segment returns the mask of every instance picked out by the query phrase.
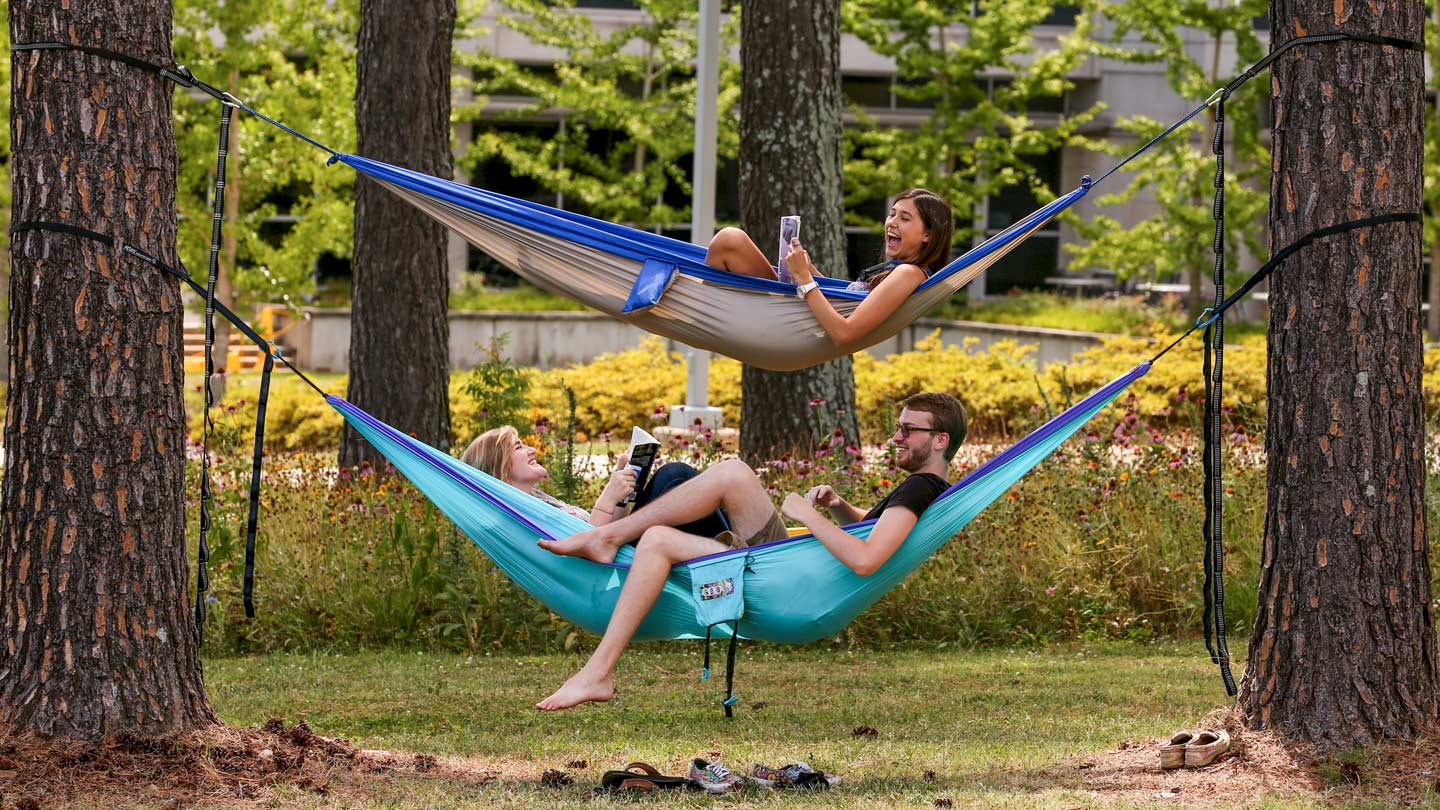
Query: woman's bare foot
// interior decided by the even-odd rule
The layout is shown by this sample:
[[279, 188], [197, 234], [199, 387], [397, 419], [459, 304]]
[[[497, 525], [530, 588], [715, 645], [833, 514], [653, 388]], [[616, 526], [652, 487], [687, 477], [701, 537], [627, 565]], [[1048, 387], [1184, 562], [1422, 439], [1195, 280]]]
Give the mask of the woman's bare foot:
[[624, 538], [607, 536], [601, 527], [580, 532], [560, 540], [539, 539], [538, 544], [541, 548], [559, 555], [580, 557], [601, 563], [611, 563], [615, 559], [619, 546], [624, 543]]
[[587, 702], [606, 702], [612, 699], [614, 694], [613, 680], [611, 676], [596, 678], [582, 670], [565, 682], [560, 689], [535, 705], [537, 709], [547, 711], [563, 710]]

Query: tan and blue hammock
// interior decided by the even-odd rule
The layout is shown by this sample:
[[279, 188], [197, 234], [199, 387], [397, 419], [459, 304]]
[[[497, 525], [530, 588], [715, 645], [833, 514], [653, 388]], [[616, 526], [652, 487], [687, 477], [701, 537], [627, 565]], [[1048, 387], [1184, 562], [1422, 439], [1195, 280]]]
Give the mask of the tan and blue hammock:
[[[1077, 188], [1047, 204], [935, 272], [857, 346], [841, 349], [830, 339], [804, 301], [796, 298], [794, 284], [734, 274], [704, 264], [704, 247], [352, 155], [336, 154], [333, 158], [374, 179], [534, 285], [572, 299], [652, 333], [770, 370], [785, 371], [809, 367], [884, 341], [960, 289], [1089, 192], [1092, 183], [1088, 175]], [[865, 292], [847, 290], [848, 279], [818, 278], [820, 289], [840, 314], [848, 316], [865, 298]]]

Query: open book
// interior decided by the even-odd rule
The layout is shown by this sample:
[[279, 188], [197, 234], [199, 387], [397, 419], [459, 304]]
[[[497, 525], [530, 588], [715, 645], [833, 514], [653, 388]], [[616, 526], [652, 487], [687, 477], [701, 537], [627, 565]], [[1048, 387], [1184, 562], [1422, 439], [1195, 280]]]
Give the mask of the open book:
[[660, 441], [638, 426], [633, 427], [629, 451], [629, 466], [637, 470], [635, 490], [621, 502], [620, 506], [627, 506], [634, 503], [638, 494], [645, 486], [660, 449]]
[[792, 278], [785, 257], [790, 250], [791, 240], [798, 237], [800, 228], [800, 216], [794, 215], [790, 216], [782, 216], [780, 220], [780, 230], [779, 249], [777, 263], [778, 277], [781, 282], [792, 283]]

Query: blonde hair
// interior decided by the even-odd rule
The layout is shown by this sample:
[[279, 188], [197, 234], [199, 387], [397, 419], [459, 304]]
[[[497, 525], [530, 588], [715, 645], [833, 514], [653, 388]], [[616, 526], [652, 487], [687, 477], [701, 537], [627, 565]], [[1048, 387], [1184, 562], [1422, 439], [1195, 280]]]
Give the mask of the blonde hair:
[[520, 439], [517, 429], [512, 426], [506, 425], [486, 431], [471, 442], [462, 455], [462, 461], [502, 481], [509, 483], [512, 471], [512, 462], [514, 443]]

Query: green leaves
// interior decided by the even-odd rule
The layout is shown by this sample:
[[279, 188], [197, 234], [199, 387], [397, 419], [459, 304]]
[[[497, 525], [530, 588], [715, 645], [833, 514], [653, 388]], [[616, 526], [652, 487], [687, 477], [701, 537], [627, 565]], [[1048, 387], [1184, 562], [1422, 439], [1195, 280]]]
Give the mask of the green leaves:
[[[1113, 269], [1118, 279], [1155, 279], [1186, 271], [1193, 286], [1213, 265], [1213, 208], [1215, 160], [1210, 148], [1215, 125], [1207, 111], [1135, 160], [1113, 183], [1114, 190], [1096, 200], [1101, 207], [1127, 203], [1147, 191], [1159, 212], [1126, 229], [1116, 218], [1100, 215], [1086, 220], [1070, 215], [1067, 220], [1086, 241], [1079, 246], [1067, 245], [1074, 268], [1095, 267]], [[1213, 6], [1199, 0], [1128, 0], [1097, 5], [1098, 12], [1113, 24], [1111, 43], [1102, 50], [1108, 58], [1140, 63], [1164, 62], [1169, 87], [1196, 106], [1232, 77], [1220, 74], [1224, 42], [1233, 41], [1242, 64], [1232, 69], [1236, 72], [1263, 57], [1267, 48], [1257, 35], [1253, 20], [1267, 12], [1268, 0], [1245, 0]], [[1227, 265], [1243, 277], [1251, 268], [1238, 263], [1241, 248], [1262, 256], [1268, 194], [1269, 150], [1261, 141], [1261, 111], [1269, 106], [1269, 85], [1262, 77], [1242, 86], [1226, 103], [1226, 193]], [[1115, 128], [1134, 135], [1133, 143], [1120, 144], [1079, 137], [1074, 142], [1119, 158], [1161, 131], [1169, 124], [1140, 116], [1118, 120]], [[1195, 48], [1195, 29], [1208, 36], [1202, 48]]]
[[[641, 0], [642, 20], [629, 24], [603, 25], [576, 11], [572, 1], [507, 0], [498, 6], [497, 24], [567, 57], [553, 65], [522, 65], [483, 49], [457, 54], [457, 64], [473, 73], [474, 104], [457, 108], [457, 118], [475, 122], [476, 136], [459, 162], [471, 174], [482, 171], [487, 162], [499, 158], [513, 175], [530, 178], [566, 199], [566, 205], [608, 220], [636, 223], [682, 222], [689, 219], [688, 207], [665, 202], [690, 197], [690, 182], [681, 161], [693, 151], [696, 82], [692, 66], [697, 54], [695, 3], [672, 0]], [[724, 122], [738, 100], [738, 66], [726, 60], [721, 67], [719, 158], [733, 158], [738, 150], [738, 133]], [[554, 129], [515, 127], [515, 123], [559, 119]], [[722, 37], [729, 44], [736, 40], [734, 19]]]
[[[175, 9], [175, 48], [177, 61], [188, 66], [198, 78], [230, 92], [255, 109], [340, 151], [354, 151], [354, 119], [356, 6], [354, 0], [318, 5], [291, 0], [234, 0], [221, 4], [200, 0], [178, 0]], [[313, 290], [312, 268], [322, 255], [349, 256], [353, 245], [353, 172], [325, 165], [326, 154], [263, 121], [239, 113], [232, 122], [227, 179], [239, 189], [240, 204], [226, 230], [236, 238], [236, 266], [230, 270], [237, 298], [291, 301]], [[181, 159], [178, 200], [181, 216], [179, 239], [180, 254], [194, 270], [208, 254], [220, 107], [207, 96], [178, 92], [175, 96], [176, 137]]]
[[[1039, 198], [1048, 199], [1054, 195], [1037, 176], [1030, 159], [1061, 148], [1099, 111], [1098, 106], [1067, 113], [1040, 113], [1037, 108], [1060, 107], [1059, 99], [1074, 86], [1070, 77], [1096, 48], [1089, 38], [1090, 21], [1083, 15], [1076, 17], [1074, 31], [1057, 37], [1054, 49], [1038, 45], [1036, 29], [1059, 5], [1045, 0], [983, 0], [976, 5], [895, 0], [849, 0], [842, 9], [843, 26], [875, 52], [895, 60], [894, 94], [906, 108], [927, 111], [915, 129], [884, 125], [855, 109], [862, 126], [847, 129], [847, 207], [893, 194], [910, 186], [923, 186], [946, 196], [957, 213], [957, 241], [974, 234], [964, 228], [986, 197], [1016, 184], [1031, 186]], [[850, 215], [850, 224], [879, 224]]]

